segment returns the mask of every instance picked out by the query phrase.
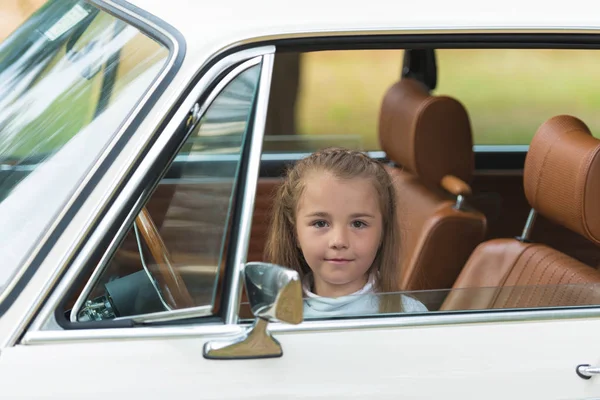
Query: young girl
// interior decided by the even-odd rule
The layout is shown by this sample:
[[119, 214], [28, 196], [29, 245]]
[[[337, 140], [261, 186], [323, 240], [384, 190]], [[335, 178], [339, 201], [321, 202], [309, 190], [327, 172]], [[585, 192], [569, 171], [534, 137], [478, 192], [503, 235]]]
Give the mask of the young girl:
[[341, 315], [360, 315], [394, 311], [415, 312], [428, 311], [422, 303], [408, 296], [388, 295], [378, 296], [373, 294], [394, 292], [398, 290], [397, 275], [397, 256], [399, 245], [399, 236], [397, 227], [395, 193], [390, 177], [381, 164], [361, 152], [338, 148], [330, 148], [315, 153], [295, 164], [278, 190], [266, 248], [266, 261], [295, 269], [301, 277], [306, 298], [304, 317], [321, 317]]

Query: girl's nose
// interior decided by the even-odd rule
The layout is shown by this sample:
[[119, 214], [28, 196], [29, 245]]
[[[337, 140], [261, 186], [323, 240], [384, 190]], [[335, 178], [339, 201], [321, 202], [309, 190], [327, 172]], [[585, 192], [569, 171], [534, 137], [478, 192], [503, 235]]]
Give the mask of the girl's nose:
[[330, 247], [335, 249], [339, 249], [348, 248], [348, 235], [346, 229], [342, 228], [332, 229], [332, 235], [330, 241]]

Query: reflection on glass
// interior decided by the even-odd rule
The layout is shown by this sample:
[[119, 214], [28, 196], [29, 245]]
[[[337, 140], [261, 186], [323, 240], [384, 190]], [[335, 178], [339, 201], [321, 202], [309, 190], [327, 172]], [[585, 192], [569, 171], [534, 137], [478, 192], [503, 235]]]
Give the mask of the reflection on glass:
[[[224, 261], [228, 222], [233, 203], [235, 185], [238, 178], [242, 149], [259, 79], [260, 65], [256, 65], [241, 73], [227, 85], [211, 104], [196, 129], [188, 139], [166, 179], [161, 182], [159, 189], [165, 193], [170, 192], [172, 197], [161, 227], [161, 234], [171, 254], [176, 267], [181, 273], [196, 305], [212, 305], [219, 268]], [[151, 199], [149, 204], [160, 202], [160, 195]], [[216, 155], [222, 157], [211, 161], [211, 157]], [[150, 263], [148, 268], [157, 268]]]
[[[586, 283], [584, 284], [545, 285], [510, 286], [502, 287], [480, 287], [468, 288], [387, 293], [346, 296], [350, 302], [355, 300], [364, 301], [364, 297], [369, 297], [376, 301], [384, 298], [391, 299], [399, 299], [408, 296], [424, 305], [427, 309], [426, 314], [438, 314], [442, 312], [455, 312], [493, 310], [514, 310], [593, 306], [600, 306], [600, 283]], [[397, 310], [384, 313], [380, 312], [368, 314], [350, 311], [340, 312], [333, 311], [325, 315], [313, 317], [306, 313], [304, 320], [318, 320], [349, 317], [371, 317], [379, 315], [412, 315], [423, 314], [423, 312], [409, 312]], [[245, 319], [252, 318], [248, 303], [242, 303], [240, 316]], [[307, 306], [305, 298], [305, 311]]]
[[168, 57], [168, 50], [133, 27], [83, 1], [63, 0], [48, 2], [8, 39], [0, 45], [0, 88], [0, 240], [2, 244], [3, 264], [0, 268], [0, 286], [6, 283], [30, 248], [62, 209], [67, 199], [96, 160], [163, 67]]
[[[238, 178], [243, 144], [247, 133], [260, 73], [260, 65], [254, 65], [233, 78], [215, 98], [184, 145], [164, 178], [158, 186], [146, 206], [163, 242], [175, 275], [180, 276], [185, 286], [179, 293], [188, 292], [194, 306], [205, 306], [213, 304], [220, 267], [224, 262], [228, 224], [233, 205], [235, 186]], [[102, 319], [166, 311], [160, 300], [177, 289], [168, 285], [162, 277], [165, 265], [155, 258], [148, 243], [143, 240], [138, 241], [134, 231], [130, 230], [125, 240], [87, 298], [103, 310], [108, 300], [111, 312], [104, 316], [88, 307], [85, 318]], [[142, 269], [144, 264], [150, 274], [145, 274]]]

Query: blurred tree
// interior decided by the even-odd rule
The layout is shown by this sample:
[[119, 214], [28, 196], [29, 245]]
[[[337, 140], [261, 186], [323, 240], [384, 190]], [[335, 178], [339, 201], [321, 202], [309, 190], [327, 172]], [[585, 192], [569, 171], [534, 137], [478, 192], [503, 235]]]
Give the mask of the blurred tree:
[[275, 58], [272, 77], [272, 81], [266, 125], [265, 135], [296, 135], [296, 105], [300, 82], [300, 53], [296, 52], [289, 53], [277, 53]]

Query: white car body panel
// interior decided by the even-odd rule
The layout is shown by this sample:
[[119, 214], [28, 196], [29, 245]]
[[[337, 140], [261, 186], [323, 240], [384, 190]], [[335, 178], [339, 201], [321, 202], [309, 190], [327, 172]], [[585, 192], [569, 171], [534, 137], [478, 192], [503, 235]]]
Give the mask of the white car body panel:
[[[600, 315], [558, 319], [550, 312], [546, 320], [528, 321], [461, 322], [418, 326], [419, 322], [439, 317], [435, 314], [425, 317], [412, 317], [410, 327], [404, 318], [383, 318], [381, 326], [340, 323], [334, 330], [318, 322], [304, 322], [299, 328], [272, 324], [275, 337], [283, 347], [281, 358], [245, 360], [208, 360], [201, 355], [205, 341], [230, 338], [246, 326], [230, 325], [153, 327], [63, 331], [53, 330], [35, 317], [51, 300], [46, 295], [58, 283], [67, 263], [72, 260], [73, 237], [81, 237], [115, 185], [172, 106], [202, 67], [222, 50], [242, 44], [284, 37], [389, 33], [502, 31], [595, 32], [599, 27], [600, 3], [570, 2], [568, 8], [542, 6], [536, 2], [510, 1], [497, 8], [474, 1], [444, 2], [369, 2], [369, 10], [339, 1], [311, 1], [293, 4], [271, 1], [203, 4], [189, 1], [148, 0], [131, 2], [175, 27], [187, 40], [186, 56], [177, 75], [92, 193], [8, 310], [0, 318], [0, 370], [2, 398], [111, 399], [184, 397], [229, 399], [342, 398], [549, 399], [600, 398], [600, 377], [584, 381], [574, 372], [578, 364], [600, 365]], [[191, 98], [185, 101], [166, 130], [172, 131], [194, 102]]]
[[[93, 340], [23, 345], [4, 350], [0, 364], [0, 373], [4, 380], [3, 393], [8, 398], [38, 398], [52, 392], [53, 398], [124, 399], [180, 396], [210, 399], [348, 398], [389, 399], [395, 398], [504, 399], [574, 399], [593, 398], [600, 393], [600, 380], [583, 381], [575, 373], [576, 364], [584, 362], [600, 363], [600, 346], [594, 333], [600, 328], [599, 320], [568, 321], [540, 321], [411, 327], [353, 329], [344, 331], [284, 332], [275, 335], [282, 345], [284, 353], [281, 358], [248, 360], [206, 360], [202, 356], [203, 339], [200, 326], [183, 329], [176, 336], [172, 329], [155, 328], [157, 338], [135, 339], [135, 330], [131, 330], [131, 340]], [[22, 382], [35, 376], [36, 383], [24, 390]], [[168, 331], [161, 338], [160, 330]]]

